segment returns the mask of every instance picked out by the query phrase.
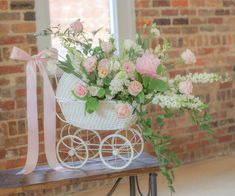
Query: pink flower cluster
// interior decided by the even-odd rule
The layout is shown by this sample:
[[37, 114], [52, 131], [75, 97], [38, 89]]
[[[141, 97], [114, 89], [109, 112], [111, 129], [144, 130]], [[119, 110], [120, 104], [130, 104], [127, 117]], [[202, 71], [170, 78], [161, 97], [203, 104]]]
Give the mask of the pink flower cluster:
[[156, 77], [157, 73], [157, 68], [160, 64], [160, 59], [151, 52], [147, 52], [141, 57], [137, 58], [136, 66], [136, 70], [140, 73], [147, 76], [152, 77], [150, 78]]
[[186, 64], [195, 64], [196, 62], [196, 58], [193, 52], [189, 49], [188, 49], [182, 53], [181, 57], [184, 61]]
[[187, 95], [191, 94], [193, 90], [193, 86], [191, 81], [183, 81], [179, 83], [179, 91], [183, 94], [187, 94]]
[[87, 57], [89, 58], [85, 59], [84, 63], [84, 67], [88, 73], [90, 73], [94, 71], [96, 67], [97, 59], [95, 56], [90, 56], [92, 57]]

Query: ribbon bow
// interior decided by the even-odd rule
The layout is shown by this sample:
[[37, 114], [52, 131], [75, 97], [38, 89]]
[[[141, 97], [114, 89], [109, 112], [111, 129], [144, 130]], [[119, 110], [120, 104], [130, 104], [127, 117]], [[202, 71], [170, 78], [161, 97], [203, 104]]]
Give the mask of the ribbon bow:
[[25, 174], [31, 173], [35, 168], [37, 164], [38, 160], [39, 148], [38, 123], [37, 95], [37, 66], [43, 78], [43, 83], [44, 115], [44, 138], [45, 152], [48, 163], [50, 167], [54, 169], [58, 169], [59, 164], [56, 157], [56, 104], [55, 95], [46, 71], [43, 65], [43, 62], [47, 62], [49, 59], [57, 62], [58, 52], [56, 49], [48, 49], [41, 51], [38, 55], [31, 56], [27, 53], [18, 47], [14, 47], [10, 56], [11, 59], [27, 61], [26, 70], [26, 79], [27, 105], [28, 139], [28, 146], [26, 163], [24, 169], [18, 173]]

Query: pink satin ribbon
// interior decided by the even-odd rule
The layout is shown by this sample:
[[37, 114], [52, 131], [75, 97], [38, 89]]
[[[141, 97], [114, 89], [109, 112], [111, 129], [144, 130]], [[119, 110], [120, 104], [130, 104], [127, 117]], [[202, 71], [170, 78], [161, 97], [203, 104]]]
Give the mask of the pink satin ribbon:
[[56, 155], [56, 104], [55, 95], [46, 71], [43, 65], [43, 62], [46, 62], [48, 59], [56, 61], [58, 56], [58, 52], [56, 49], [44, 50], [37, 55], [31, 56], [27, 53], [18, 47], [14, 47], [10, 56], [11, 59], [27, 61], [26, 69], [27, 105], [27, 111], [28, 133], [28, 146], [26, 163], [24, 169], [19, 173], [24, 174], [31, 173], [35, 168], [38, 162], [39, 148], [38, 123], [37, 95], [37, 66], [43, 78], [43, 82], [44, 118], [44, 138], [45, 152], [48, 163], [51, 168], [56, 170], [61, 169], [60, 165], [57, 160]]

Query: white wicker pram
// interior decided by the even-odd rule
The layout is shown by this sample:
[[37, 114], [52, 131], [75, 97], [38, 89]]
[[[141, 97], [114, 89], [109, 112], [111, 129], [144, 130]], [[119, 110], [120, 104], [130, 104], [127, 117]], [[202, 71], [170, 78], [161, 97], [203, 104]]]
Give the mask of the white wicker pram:
[[[62, 165], [68, 168], [77, 169], [82, 167], [89, 159], [93, 159], [99, 156], [102, 161], [108, 168], [115, 169], [122, 169], [128, 166], [132, 160], [138, 157], [143, 152], [144, 144], [141, 132], [139, 127], [135, 128], [131, 128], [131, 125], [135, 124], [137, 119], [136, 115], [131, 115], [126, 118], [118, 118], [118, 117], [115, 111], [116, 101], [100, 101], [97, 111], [91, 114], [85, 113], [85, 102], [76, 99], [72, 94], [72, 90], [78, 82], [82, 82], [77, 77], [71, 74], [64, 73], [57, 84], [56, 97], [57, 101], [66, 120], [60, 119], [67, 123], [61, 130], [60, 139], [57, 145], [57, 156]], [[105, 131], [106, 136], [102, 140], [99, 131]], [[72, 131], [75, 126], [76, 130]], [[132, 110], [131, 105], [130, 108]]]

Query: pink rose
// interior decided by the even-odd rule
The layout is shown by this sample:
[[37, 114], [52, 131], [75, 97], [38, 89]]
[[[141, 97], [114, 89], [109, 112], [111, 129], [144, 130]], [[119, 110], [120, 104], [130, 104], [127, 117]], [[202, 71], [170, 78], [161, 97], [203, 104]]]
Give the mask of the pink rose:
[[137, 81], [134, 81], [130, 82], [130, 83], [128, 87], [128, 90], [131, 95], [136, 96], [143, 90], [143, 87], [141, 83]]
[[192, 82], [190, 81], [183, 81], [179, 83], [179, 89], [180, 93], [189, 95], [190, 94], [192, 93], [193, 87]]
[[131, 113], [130, 108], [128, 104], [118, 104], [115, 109], [116, 109], [116, 113], [119, 119], [120, 118], [128, 118], [126, 117], [130, 116]]
[[98, 67], [98, 76], [101, 78], [105, 78], [108, 74], [109, 73], [108, 66], [110, 62], [108, 59], [103, 59], [99, 62]]
[[124, 62], [123, 67], [125, 71], [128, 75], [133, 75], [133, 74], [135, 70], [135, 66], [132, 62], [128, 60], [129, 61]]
[[97, 58], [94, 56], [90, 57], [87, 57], [89, 58], [85, 59], [84, 63], [84, 67], [88, 73], [90, 73], [95, 70], [97, 61]]
[[113, 44], [110, 42], [103, 42], [105, 41], [101, 42], [101, 47], [104, 52], [109, 53], [113, 50]]
[[81, 97], [85, 97], [86, 96], [88, 91], [86, 86], [80, 83], [78, 83], [75, 87], [74, 92], [76, 96]]
[[182, 53], [181, 57], [184, 61], [186, 64], [195, 64], [196, 62], [196, 58], [193, 52], [189, 49], [188, 49]]
[[81, 22], [80, 23], [80, 19], [77, 20], [71, 24], [69, 28], [73, 31], [73, 32], [78, 33], [82, 32], [83, 28], [83, 26]]
[[154, 77], [156, 77], [157, 72], [157, 68], [160, 64], [161, 63], [159, 58], [152, 53], [150, 52], [146, 52], [142, 57], [138, 58], [137, 59], [136, 66], [136, 70], [140, 73], [144, 75], [146, 75], [153, 78]]

